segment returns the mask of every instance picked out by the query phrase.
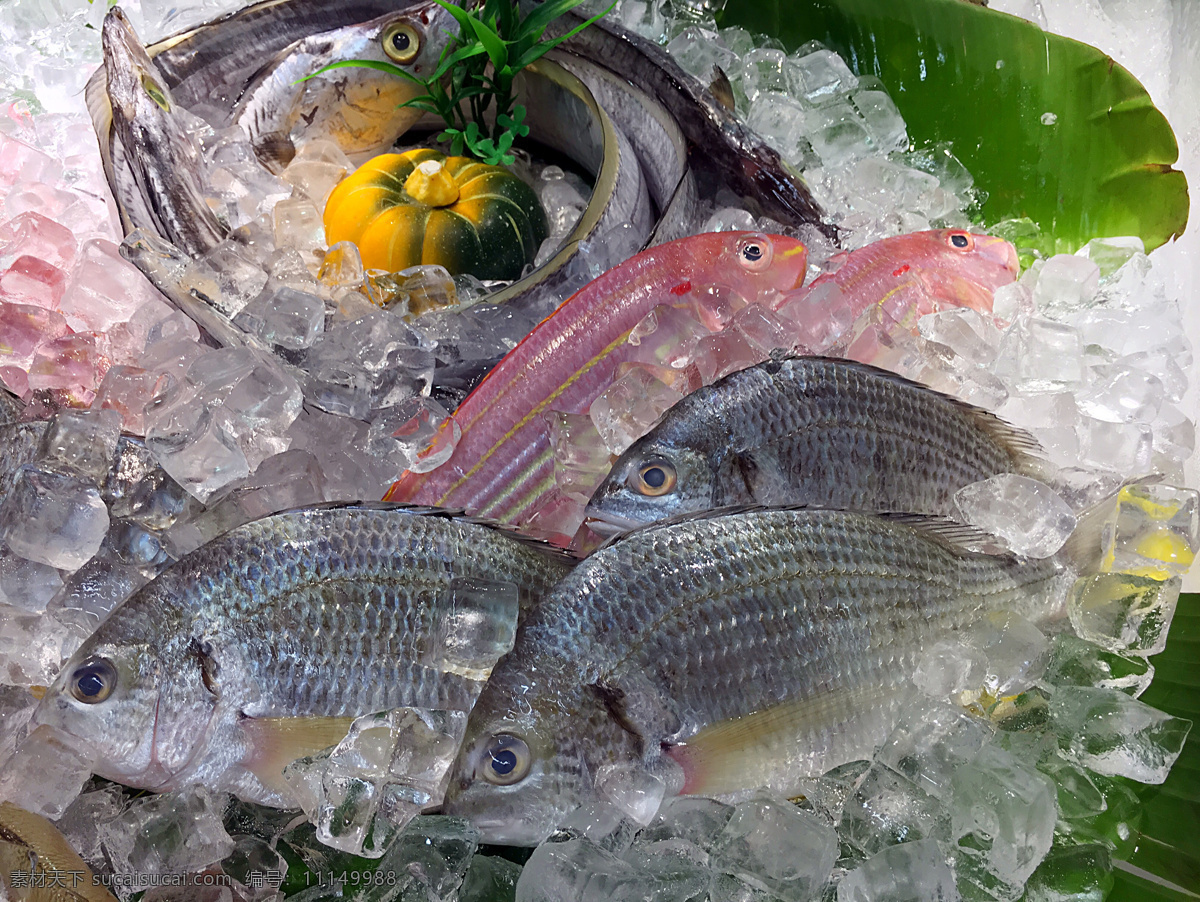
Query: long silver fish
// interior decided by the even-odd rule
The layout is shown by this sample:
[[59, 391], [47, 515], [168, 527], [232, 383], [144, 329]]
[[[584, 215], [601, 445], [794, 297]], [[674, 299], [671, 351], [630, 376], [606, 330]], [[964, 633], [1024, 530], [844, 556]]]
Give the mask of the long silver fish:
[[285, 763], [340, 741], [353, 717], [401, 706], [468, 710], [495, 659], [511, 641], [518, 607], [527, 608], [570, 569], [566, 558], [483, 525], [433, 511], [381, 505], [343, 505], [290, 511], [241, 526], [183, 557], [118, 607], [67, 663], [33, 715], [37, 725], [48, 725], [93, 759], [96, 773], [128, 785], [161, 790], [202, 782], [266, 804], [286, 805], [293, 802], [279, 775]]
[[124, 220], [153, 226], [158, 233], [189, 254], [198, 255], [217, 245], [229, 232], [205, 201], [199, 175], [202, 162], [197, 145], [179, 117], [175, 100], [120, 7], [113, 7], [106, 16], [101, 34], [107, 83], [106, 97], [111, 123], [109, 142], [101, 141], [102, 151], [107, 150], [106, 168], [117, 174], [110, 180]]
[[422, 78], [430, 75], [459, 27], [449, 12], [432, 0], [427, 0], [373, 20], [308, 36], [282, 49], [247, 85], [233, 113], [233, 121], [246, 133], [261, 162], [278, 172], [287, 164], [301, 135], [334, 139], [347, 155], [374, 154], [387, 149], [423, 115], [422, 110], [399, 105], [425, 92], [418, 84], [366, 68], [346, 67], [315, 75], [323, 66], [352, 59], [391, 64]]
[[592, 554], [549, 594], [522, 625], [513, 651], [500, 662], [469, 718], [463, 747], [453, 769], [443, 810], [472, 819], [485, 841], [529, 845], [547, 836], [571, 809], [598, 796], [596, 781], [610, 765], [682, 771], [682, 792], [727, 796], [761, 787], [794, 795], [800, 779], [865, 756], [886, 736], [909, 689], [910, 675], [927, 645], [993, 611], [1008, 610], [1039, 621], [1058, 614], [1071, 572], [1059, 563], [973, 553], [958, 542], [971, 531], [939, 521], [902, 522], [864, 513], [784, 510], [751, 512], [649, 527]]
[[617, 461], [587, 507], [595, 529], [611, 532], [689, 512], [747, 503], [951, 515], [954, 493], [961, 487], [1006, 471], [1041, 477], [1048, 467], [1034, 438], [985, 411], [882, 369], [842, 359], [804, 357], [774, 359], [732, 374], [679, 400], [647, 435], [635, 442]]

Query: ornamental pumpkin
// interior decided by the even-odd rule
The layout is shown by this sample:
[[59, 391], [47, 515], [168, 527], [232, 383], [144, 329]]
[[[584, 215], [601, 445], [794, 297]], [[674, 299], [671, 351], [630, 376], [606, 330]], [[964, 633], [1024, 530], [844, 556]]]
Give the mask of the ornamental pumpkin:
[[516, 279], [532, 260], [547, 234], [546, 216], [533, 189], [510, 171], [463, 157], [447, 157], [432, 149], [416, 149], [397, 154], [384, 154], [367, 161], [333, 190], [323, 214], [327, 244], [348, 240], [358, 245], [365, 268], [396, 271], [420, 264], [439, 264], [453, 274], [468, 273], [482, 279]]

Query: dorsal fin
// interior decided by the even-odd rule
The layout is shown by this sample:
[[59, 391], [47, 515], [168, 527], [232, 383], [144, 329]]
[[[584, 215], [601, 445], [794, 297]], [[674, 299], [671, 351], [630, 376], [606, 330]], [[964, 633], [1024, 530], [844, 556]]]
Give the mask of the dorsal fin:
[[907, 526], [926, 537], [945, 545], [956, 551], [967, 551], [979, 553], [1011, 555], [1012, 553], [997, 537], [974, 525], [951, 520], [940, 516], [899, 512], [883, 512], [875, 515], [881, 519]]

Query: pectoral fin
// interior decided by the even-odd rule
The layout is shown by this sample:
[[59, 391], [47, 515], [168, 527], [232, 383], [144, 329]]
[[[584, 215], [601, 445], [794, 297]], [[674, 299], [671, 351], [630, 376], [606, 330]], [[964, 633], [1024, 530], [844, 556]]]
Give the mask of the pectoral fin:
[[808, 697], [791, 699], [753, 713], [712, 724], [681, 743], [667, 748], [664, 753], [683, 768], [685, 779], [682, 794], [719, 795], [778, 784], [781, 769], [796, 770], [795, 778], [814, 777], [820, 773], [801, 772], [805, 761], [820, 759], [817, 746], [845, 729], [864, 713], [879, 707], [891, 693], [880, 685], [828, 690]]
[[312, 755], [338, 743], [345, 737], [355, 717], [297, 717], [293, 718], [246, 718], [239, 723], [247, 741], [248, 753], [242, 763], [245, 768], [254, 774], [265, 787], [286, 797], [290, 796], [291, 792], [282, 778], [283, 768], [296, 759]]

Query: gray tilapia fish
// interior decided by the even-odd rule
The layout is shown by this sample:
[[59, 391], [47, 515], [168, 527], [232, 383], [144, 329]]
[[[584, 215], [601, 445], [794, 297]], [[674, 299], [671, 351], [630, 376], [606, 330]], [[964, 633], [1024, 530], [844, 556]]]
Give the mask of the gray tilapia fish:
[[127, 785], [164, 790], [200, 782], [270, 805], [294, 804], [279, 774], [285, 763], [340, 741], [354, 716], [405, 706], [468, 711], [496, 658], [511, 644], [518, 608], [526, 609], [569, 570], [567, 558], [489, 527], [430, 510], [381, 505], [339, 505], [284, 512], [238, 527], [178, 560], [117, 608], [66, 664], [35, 710], [34, 719], [92, 758], [95, 773]]
[[730, 797], [759, 788], [794, 796], [800, 781], [847, 761], [863, 758], [886, 736], [911, 688], [910, 676], [928, 645], [994, 611], [1009, 611], [1039, 622], [1058, 615], [1073, 572], [1058, 561], [1026, 561], [968, 551], [960, 541], [979, 537], [971, 529], [928, 518], [905, 521], [856, 512], [769, 509], [648, 527], [595, 552], [549, 593], [521, 626], [514, 649], [498, 664], [471, 714], [443, 807], [446, 813], [470, 817], [488, 843], [531, 844], [546, 837], [571, 809], [598, 796], [597, 780], [629, 766], [666, 774], [681, 792]]
[[988, 412], [877, 367], [846, 360], [816, 357], [776, 358], [730, 375], [679, 400], [650, 432], [625, 451], [591, 499], [587, 512], [596, 531], [611, 532], [689, 512], [747, 503], [952, 515], [954, 493], [963, 486], [1007, 471], [1042, 478], [1049, 467], [1035, 438]]
[[109, 178], [124, 221], [153, 226], [157, 232], [188, 253], [196, 256], [212, 248], [227, 236], [228, 230], [205, 201], [199, 175], [202, 163], [199, 149], [177, 112], [175, 100], [120, 7], [113, 7], [106, 16], [102, 31], [107, 110], [111, 120], [108, 143], [101, 137], [101, 148]]

